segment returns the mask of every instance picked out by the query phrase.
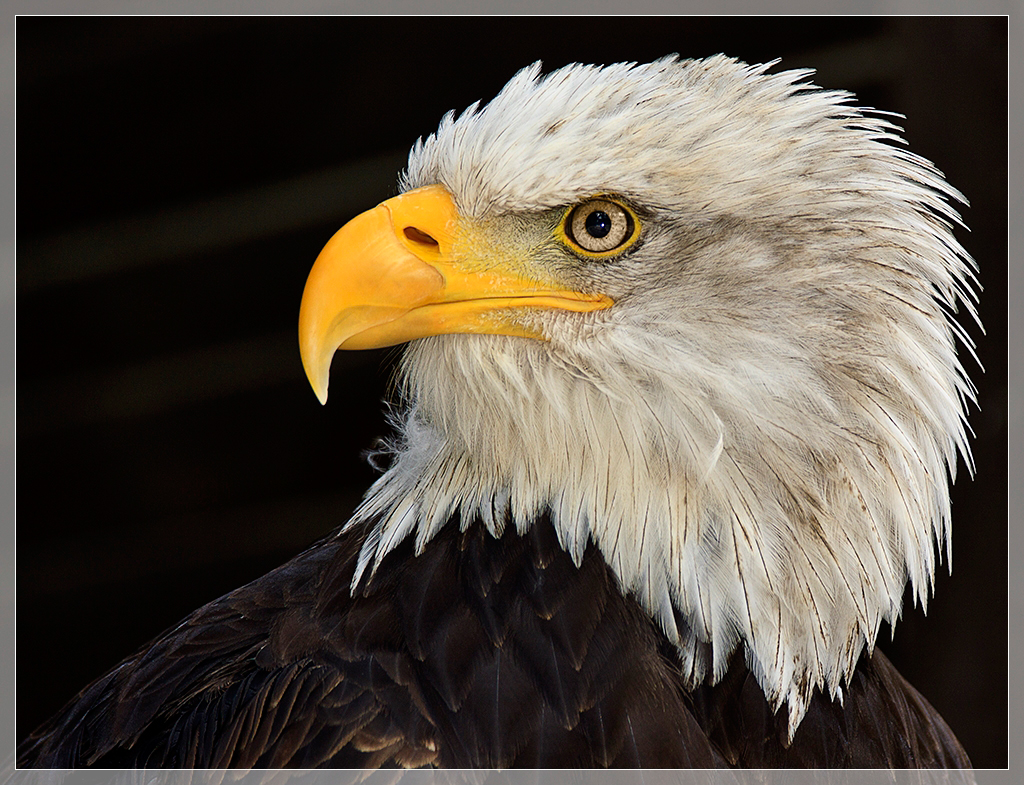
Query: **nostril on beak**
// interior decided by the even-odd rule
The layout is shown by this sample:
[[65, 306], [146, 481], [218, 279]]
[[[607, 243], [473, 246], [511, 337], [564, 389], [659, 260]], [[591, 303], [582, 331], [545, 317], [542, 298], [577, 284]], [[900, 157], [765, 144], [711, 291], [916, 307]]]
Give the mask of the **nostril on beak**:
[[438, 246], [438, 242], [430, 235], [414, 227], [407, 227], [403, 230], [405, 235], [410, 241], [421, 244], [436, 247]]

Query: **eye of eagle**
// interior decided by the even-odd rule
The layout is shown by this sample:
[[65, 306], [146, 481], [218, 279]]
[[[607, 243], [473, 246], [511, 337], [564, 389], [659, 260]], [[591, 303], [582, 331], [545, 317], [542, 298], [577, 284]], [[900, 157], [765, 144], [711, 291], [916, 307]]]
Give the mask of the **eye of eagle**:
[[601, 257], [619, 254], [634, 244], [639, 237], [641, 226], [633, 211], [624, 204], [607, 198], [594, 198], [583, 202], [569, 209], [566, 213], [560, 228], [565, 243], [576, 252], [589, 257]]

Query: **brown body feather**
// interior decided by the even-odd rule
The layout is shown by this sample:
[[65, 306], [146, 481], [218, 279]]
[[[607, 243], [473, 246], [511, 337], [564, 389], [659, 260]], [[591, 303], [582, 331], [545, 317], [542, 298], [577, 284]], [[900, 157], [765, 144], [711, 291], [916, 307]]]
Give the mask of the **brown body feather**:
[[786, 746], [786, 712], [773, 715], [757, 682], [737, 656], [723, 681], [689, 693], [683, 686], [674, 647], [635, 600], [623, 595], [596, 547], [589, 546], [578, 569], [558, 544], [551, 523], [542, 519], [521, 537], [510, 528], [497, 540], [476, 523], [464, 531], [452, 520], [417, 557], [407, 539], [353, 595], [349, 588], [364, 529], [331, 536], [268, 575], [201, 608], [91, 685], [19, 747], [18, 764], [24, 767], [356, 767], [438, 765], [452, 767], [904, 767], [968, 767], [968, 757], [940, 717], [879, 652], [861, 658], [841, 705], [817, 693], [791, 745]]

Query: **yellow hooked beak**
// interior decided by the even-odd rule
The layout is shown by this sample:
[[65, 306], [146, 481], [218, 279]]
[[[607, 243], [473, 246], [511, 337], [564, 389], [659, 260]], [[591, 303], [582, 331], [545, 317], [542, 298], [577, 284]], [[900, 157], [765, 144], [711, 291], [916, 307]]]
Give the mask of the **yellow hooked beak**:
[[331, 360], [336, 349], [362, 349], [389, 346], [427, 336], [449, 333], [488, 333], [544, 339], [543, 335], [515, 320], [515, 308], [540, 307], [582, 312], [608, 308], [613, 302], [608, 296], [578, 293], [526, 278], [513, 271], [459, 257], [464, 231], [451, 196], [442, 186], [434, 185], [407, 192], [357, 216], [339, 230], [321, 251], [307, 279], [299, 312], [300, 355], [308, 378], [321, 404], [326, 402]]

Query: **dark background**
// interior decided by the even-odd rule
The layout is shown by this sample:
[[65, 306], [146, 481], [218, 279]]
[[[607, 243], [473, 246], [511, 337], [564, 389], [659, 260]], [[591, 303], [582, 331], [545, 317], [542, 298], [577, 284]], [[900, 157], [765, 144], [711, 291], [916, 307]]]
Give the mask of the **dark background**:
[[649, 60], [673, 52], [696, 57], [722, 52], [753, 62], [782, 58], [781, 67], [816, 67], [819, 85], [856, 91], [860, 103], [902, 113], [910, 148], [932, 160], [971, 202], [959, 238], [981, 266], [983, 334], [968, 321], [985, 373], [966, 361], [979, 387], [980, 410], [971, 411], [977, 478], [962, 467], [954, 491], [954, 573], [940, 578], [927, 616], [909, 604], [891, 642], [885, 629], [878, 644], [945, 717], [980, 768], [1007, 764], [1007, 577], [1006, 488], [1007, 30], [1005, 18], [355, 18], [19, 18], [17, 22], [18, 369], [17, 720], [22, 737], [91, 680], [195, 607], [273, 568], [346, 519], [375, 475], [360, 455], [387, 429], [381, 405], [397, 350], [339, 353], [333, 365], [330, 405], [320, 408], [302, 373], [296, 338], [297, 309], [306, 275], [321, 246], [344, 221], [393, 193], [410, 143], [434, 129], [443, 113], [492, 96], [518, 68], [542, 58], [546, 71], [573, 61]]

